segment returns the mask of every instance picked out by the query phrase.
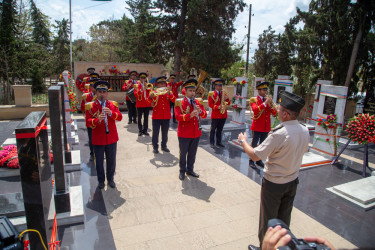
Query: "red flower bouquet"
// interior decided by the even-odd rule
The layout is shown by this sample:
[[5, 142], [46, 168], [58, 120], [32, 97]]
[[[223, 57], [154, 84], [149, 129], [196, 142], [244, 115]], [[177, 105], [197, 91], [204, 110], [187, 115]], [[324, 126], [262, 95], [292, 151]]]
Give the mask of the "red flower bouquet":
[[363, 144], [374, 143], [375, 139], [375, 122], [374, 115], [364, 114], [360, 114], [356, 116], [350, 119], [350, 120], [346, 126], [345, 130], [348, 134], [349, 139], [359, 144]]

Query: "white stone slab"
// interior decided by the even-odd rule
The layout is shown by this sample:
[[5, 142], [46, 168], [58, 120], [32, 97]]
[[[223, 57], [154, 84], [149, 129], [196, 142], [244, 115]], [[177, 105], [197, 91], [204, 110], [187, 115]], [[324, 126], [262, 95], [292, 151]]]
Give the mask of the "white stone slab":
[[65, 163], [64, 168], [66, 172], [79, 171], [82, 169], [81, 166], [81, 159], [80, 150], [73, 150], [71, 151], [72, 163]]
[[371, 208], [375, 207], [375, 176], [365, 178], [336, 186], [326, 189], [346, 199], [367, 210]]
[[[224, 126], [223, 131], [238, 130], [242, 130], [246, 128], [246, 125], [242, 126], [242, 127], [236, 124], [232, 123], [226, 123]], [[202, 125], [202, 132], [208, 133], [209, 132], [210, 132], [211, 125]]]

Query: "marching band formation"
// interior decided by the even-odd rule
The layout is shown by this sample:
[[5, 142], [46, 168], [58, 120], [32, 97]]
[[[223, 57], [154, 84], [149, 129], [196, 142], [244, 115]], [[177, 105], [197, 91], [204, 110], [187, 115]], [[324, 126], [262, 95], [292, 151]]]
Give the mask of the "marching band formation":
[[[144, 72], [130, 71], [129, 79], [124, 82], [121, 90], [127, 93], [125, 99], [128, 110], [128, 124], [137, 123], [138, 127], [138, 136], [149, 136], [148, 130], [149, 126], [148, 119], [150, 110], [152, 110], [152, 145], [154, 154], [159, 153], [159, 134], [161, 130], [161, 138], [160, 149], [165, 152], [170, 152], [167, 146], [168, 138], [169, 122], [172, 117], [174, 123], [178, 123], [177, 135], [179, 140], [180, 154], [179, 160], [180, 172], [179, 178], [183, 181], [185, 173], [195, 177], [199, 176], [194, 170], [195, 157], [201, 134], [201, 119], [208, 117], [203, 105], [203, 97], [206, 90], [200, 85], [209, 74], [201, 70], [198, 80], [194, 74], [188, 76], [186, 81], [176, 82], [176, 74], [170, 74], [169, 80], [164, 76], [158, 77], [155, 81], [155, 86], [147, 81], [148, 74]], [[90, 161], [96, 160], [99, 187], [104, 188], [105, 174], [103, 164], [104, 152], [108, 160], [116, 156], [116, 144], [118, 140], [117, 131], [114, 121], [123, 119], [116, 102], [107, 100], [108, 91], [111, 83], [100, 80], [100, 76], [96, 73], [94, 68], [90, 67], [86, 70], [88, 76], [83, 78], [79, 87], [83, 92], [81, 104], [81, 109], [86, 119], [90, 152]], [[250, 106], [253, 112], [253, 122], [251, 128], [253, 132], [253, 140], [251, 145], [255, 147], [264, 141], [271, 129], [271, 121], [270, 116], [277, 113], [276, 107], [273, 103], [272, 97], [267, 96], [269, 82], [257, 82], [258, 96], [250, 98]], [[217, 79], [212, 82], [214, 89], [208, 93], [208, 105], [212, 109], [211, 118], [211, 127], [209, 137], [211, 146], [224, 147], [222, 140], [222, 133], [227, 117], [227, 109], [231, 103], [227, 93], [223, 89], [223, 79]], [[116, 164], [114, 160], [109, 162], [106, 173], [108, 185], [114, 187], [113, 175]], [[179, 98], [178, 87], [182, 87], [183, 98]], [[249, 160], [249, 166], [255, 168], [255, 161]], [[259, 166], [264, 167], [262, 160], [256, 162]], [[107, 125], [109, 131], [104, 130]]]

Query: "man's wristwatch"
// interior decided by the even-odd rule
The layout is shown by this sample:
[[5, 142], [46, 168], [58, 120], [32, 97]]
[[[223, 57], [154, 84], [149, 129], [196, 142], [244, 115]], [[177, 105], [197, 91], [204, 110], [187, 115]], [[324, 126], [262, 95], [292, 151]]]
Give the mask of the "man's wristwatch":
[[240, 146], [242, 146], [243, 142], [245, 142], [245, 139], [243, 139], [239, 141]]

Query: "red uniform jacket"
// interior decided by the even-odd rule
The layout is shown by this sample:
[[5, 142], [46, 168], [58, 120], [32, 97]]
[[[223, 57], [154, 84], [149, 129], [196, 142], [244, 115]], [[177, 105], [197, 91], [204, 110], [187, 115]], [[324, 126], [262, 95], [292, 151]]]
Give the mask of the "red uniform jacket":
[[[140, 83], [134, 86], [134, 92], [136, 99], [136, 107], [139, 108], [147, 107], [151, 107], [151, 105], [148, 101], [150, 92], [152, 90], [148, 90], [143, 88], [141, 83]], [[148, 83], [143, 83], [146, 84]]]
[[[138, 84], [139, 82], [136, 80], [126, 80], [122, 87], [122, 91], [128, 91], [135, 86], [134, 85], [134, 84]], [[130, 99], [126, 94], [126, 100], [129, 101], [130, 101]]]
[[261, 132], [269, 132], [271, 129], [271, 123], [270, 114], [275, 115], [277, 114], [277, 110], [273, 109], [270, 108], [270, 105], [265, 105], [262, 100], [260, 96], [256, 96], [258, 97], [253, 97], [250, 99], [250, 103], [254, 116], [251, 128], [250, 129], [254, 131]]
[[84, 78], [89, 77], [87, 78], [91, 77], [87, 74], [81, 74], [77, 77], [76, 81], [76, 85], [78, 89], [82, 92], [84, 92], [84, 88], [86, 82], [87, 84], [87, 81], [84, 81]]
[[[201, 136], [202, 132], [198, 128], [198, 122], [197, 117], [190, 118], [190, 114], [194, 109], [190, 104], [189, 100], [185, 97], [185, 98], [176, 100], [175, 109], [175, 113], [176, 119], [178, 122], [178, 128], [177, 133], [178, 137], [189, 138], [196, 138]], [[203, 100], [201, 99], [195, 99], [195, 105], [199, 105], [200, 108], [202, 112], [198, 115], [202, 118], [206, 118], [207, 117], [207, 113], [204, 108], [203, 105]]]
[[[221, 105], [221, 100], [219, 95], [217, 91], [210, 91], [208, 95], [208, 103], [210, 108], [212, 108], [211, 120], [212, 119], [223, 119], [227, 118], [227, 109], [225, 109], [225, 111], [222, 115], [221, 113], [221, 109], [219, 109], [219, 105]], [[228, 97], [228, 95], [226, 99], [225, 99], [225, 103], [226, 105], [230, 105], [230, 101]], [[222, 96], [223, 94], [224, 93], [222, 90]], [[224, 99], [224, 96], [221, 97], [223, 97]]]
[[86, 93], [81, 96], [81, 110], [84, 116], [85, 116], [85, 104], [91, 102], [95, 101], [97, 97], [98, 96], [94, 95], [91, 91], [88, 93]]
[[86, 104], [86, 126], [92, 128], [92, 145], [108, 145], [117, 142], [119, 139], [116, 126], [115, 121], [122, 121], [122, 115], [119, 110], [117, 102], [111, 101], [107, 101], [105, 106], [109, 108], [112, 112], [112, 116], [107, 116], [109, 134], [106, 134], [105, 129], [105, 123], [103, 119], [99, 124], [99, 116], [102, 112], [102, 107], [98, 100]]
[[[153, 98], [149, 97], [148, 102], [152, 105], [153, 109], [152, 115], [152, 119], [171, 119], [170, 101], [174, 103], [176, 99], [172, 92], [167, 93], [169, 94], [160, 95], [156, 96], [155, 94]], [[156, 94], [156, 91], [153, 92]]]
[[173, 94], [176, 97], [174, 98], [178, 98], [178, 91], [179, 85], [180, 87], [183, 83], [183, 81], [181, 81], [177, 83], [176, 82], [174, 83], [169, 82], [168, 81], [167, 86], [170, 86], [171, 88], [171, 90]]

